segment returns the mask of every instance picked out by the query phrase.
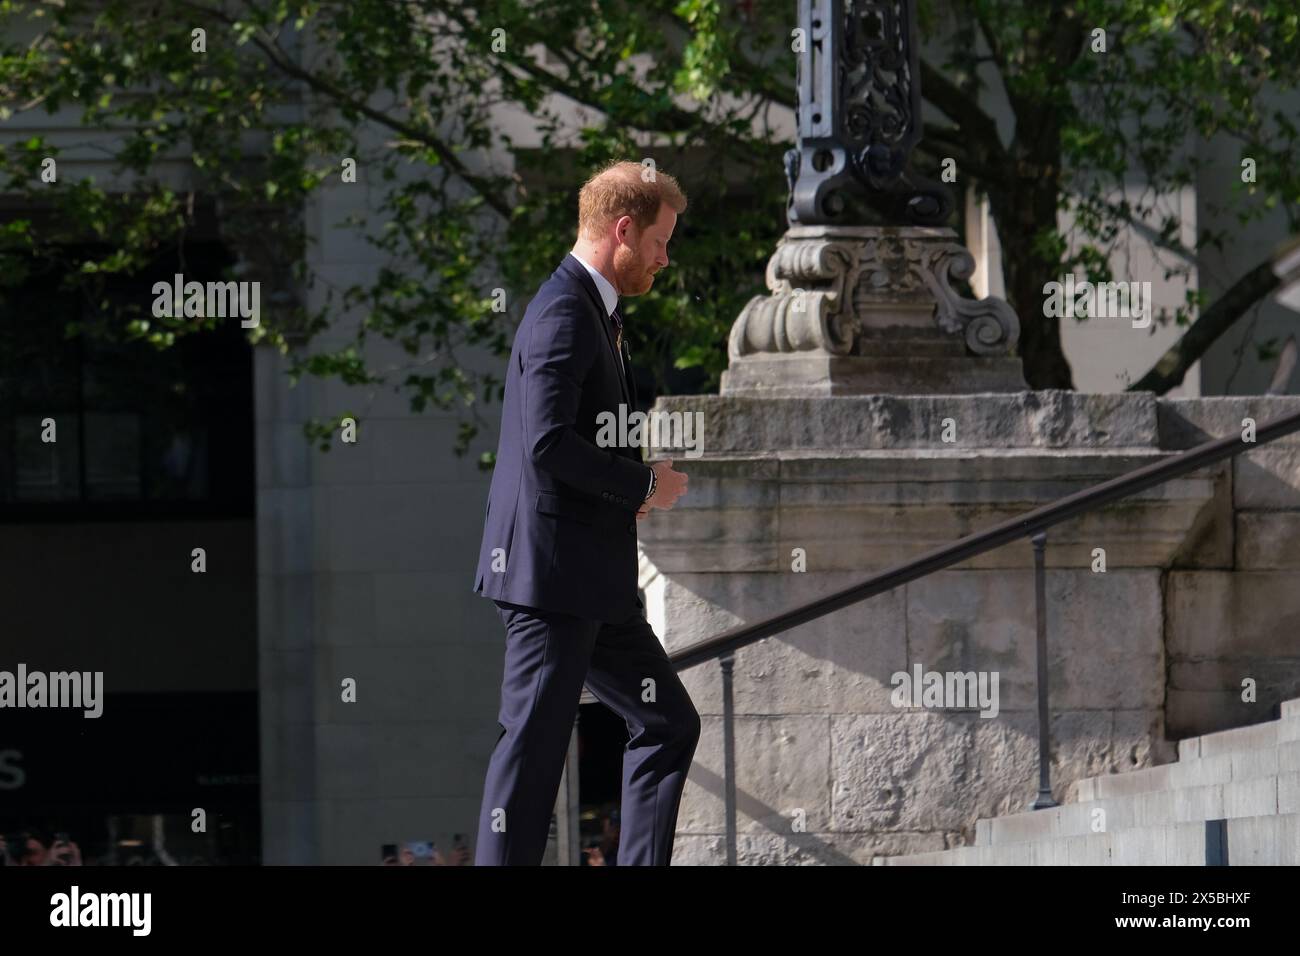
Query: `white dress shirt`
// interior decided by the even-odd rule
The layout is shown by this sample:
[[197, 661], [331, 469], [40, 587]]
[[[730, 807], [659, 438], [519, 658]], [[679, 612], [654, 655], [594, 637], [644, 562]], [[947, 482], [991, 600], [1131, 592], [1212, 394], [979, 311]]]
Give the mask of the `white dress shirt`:
[[[608, 316], [612, 315], [618, 304], [618, 295], [613, 286], [606, 277], [581, 257], [571, 251], [570, 254], [586, 269], [593, 279], [600, 294]], [[647, 488], [647, 498], [654, 485], [653, 474]]]
[[607, 278], [590, 264], [574, 252], [569, 253], [585, 268], [592, 277], [600, 294], [606, 309], [607, 316], [611, 315], [618, 304], [618, 294]]

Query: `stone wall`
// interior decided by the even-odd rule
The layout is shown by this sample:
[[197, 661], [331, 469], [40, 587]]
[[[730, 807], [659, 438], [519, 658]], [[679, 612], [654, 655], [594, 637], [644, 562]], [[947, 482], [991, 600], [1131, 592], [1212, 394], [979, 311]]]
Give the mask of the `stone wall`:
[[[1292, 435], [1233, 459], [1211, 521], [1174, 563], [1165, 580], [1165, 642], [1168, 659], [1166, 715], [1170, 737], [1183, 738], [1269, 719], [1279, 701], [1295, 696], [1300, 684], [1300, 590], [1297, 577], [1300, 557], [1300, 437]], [[1300, 409], [1300, 399], [1293, 397], [1221, 397], [1160, 402], [1161, 445], [1177, 450], [1240, 430], [1247, 416], [1262, 424]], [[1256, 681], [1256, 701], [1242, 701], [1244, 680]]]
[[[1300, 409], [1300, 400], [1286, 398], [1158, 400], [1151, 394], [1083, 395], [1067, 391], [953, 396], [878, 396], [758, 400], [711, 396], [662, 399], [655, 409], [704, 414], [703, 456], [676, 459], [691, 476], [691, 491], [674, 510], [642, 523], [643, 577], [652, 622], [671, 651], [839, 589], [960, 538], [1206, 440], [1240, 431], [1244, 414], [1265, 422]], [[739, 651], [734, 662], [739, 860], [743, 863], [867, 863], [872, 857], [969, 843], [976, 819], [1024, 809], [1037, 792], [1033, 547], [1024, 538]], [[1173, 760], [1176, 738], [1271, 716], [1276, 701], [1298, 693], [1296, 630], [1287, 623], [1300, 601], [1287, 594], [1285, 530], [1300, 511], [1294, 438], [1207, 468], [1055, 526], [1048, 533], [1046, 578], [1054, 792], [1062, 800], [1075, 779]], [[704, 720], [703, 735], [682, 803], [674, 863], [716, 863], [725, 860], [720, 670], [710, 662], [682, 674]], [[997, 672], [999, 713], [893, 706], [891, 676], [920, 664], [925, 671]], [[1257, 703], [1239, 704], [1241, 675], [1258, 680]], [[1102, 548], [1106, 571], [1093, 569]]]

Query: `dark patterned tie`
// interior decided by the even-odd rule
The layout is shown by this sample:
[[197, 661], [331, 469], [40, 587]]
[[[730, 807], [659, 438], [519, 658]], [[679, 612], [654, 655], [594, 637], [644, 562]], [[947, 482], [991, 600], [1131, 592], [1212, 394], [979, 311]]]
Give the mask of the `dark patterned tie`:
[[622, 345], [623, 327], [623, 323], [617, 307], [610, 315], [616, 331], [616, 349], [621, 357], [623, 353]]

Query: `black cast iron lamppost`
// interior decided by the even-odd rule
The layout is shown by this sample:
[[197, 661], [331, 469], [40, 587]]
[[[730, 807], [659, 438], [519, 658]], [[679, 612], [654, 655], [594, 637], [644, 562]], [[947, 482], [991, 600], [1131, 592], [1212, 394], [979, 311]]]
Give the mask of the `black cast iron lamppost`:
[[[968, 300], [951, 287], [973, 273], [975, 260], [946, 225], [954, 206], [946, 186], [909, 168], [920, 133], [921, 97], [914, 8], [910, 0], [799, 0], [797, 143], [784, 157], [789, 191], [788, 228], [767, 266], [768, 295], [752, 298], [732, 327], [722, 393], [759, 395], [898, 394], [1025, 390], [1020, 360], [1012, 354], [1020, 326], [1008, 304], [999, 299]], [[864, 220], [868, 208], [884, 216], [885, 225], [870, 225]]]
[[[790, 226], [845, 222], [849, 196], [870, 199], [889, 208], [896, 220], [941, 226], [952, 212], [952, 196], [942, 183], [918, 177], [908, 169], [909, 158], [920, 137], [921, 102], [915, 9], [910, 2], [869, 2], [862, 0], [813, 0], [800, 3], [800, 29], [804, 47], [798, 63], [798, 147], [786, 153], [786, 172], [790, 191], [788, 215]], [[896, 201], [882, 203], [882, 196]]]

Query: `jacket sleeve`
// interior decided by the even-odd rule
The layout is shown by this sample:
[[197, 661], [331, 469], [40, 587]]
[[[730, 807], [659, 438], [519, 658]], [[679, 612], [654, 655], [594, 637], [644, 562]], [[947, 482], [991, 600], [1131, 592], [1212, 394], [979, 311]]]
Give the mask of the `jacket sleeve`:
[[536, 315], [520, 354], [523, 395], [522, 408], [525, 449], [534, 466], [546, 471], [567, 485], [634, 512], [644, 501], [650, 481], [650, 467], [588, 441], [575, 428], [583, 384], [596, 359], [599, 345], [593, 324], [576, 295], [559, 295]]

